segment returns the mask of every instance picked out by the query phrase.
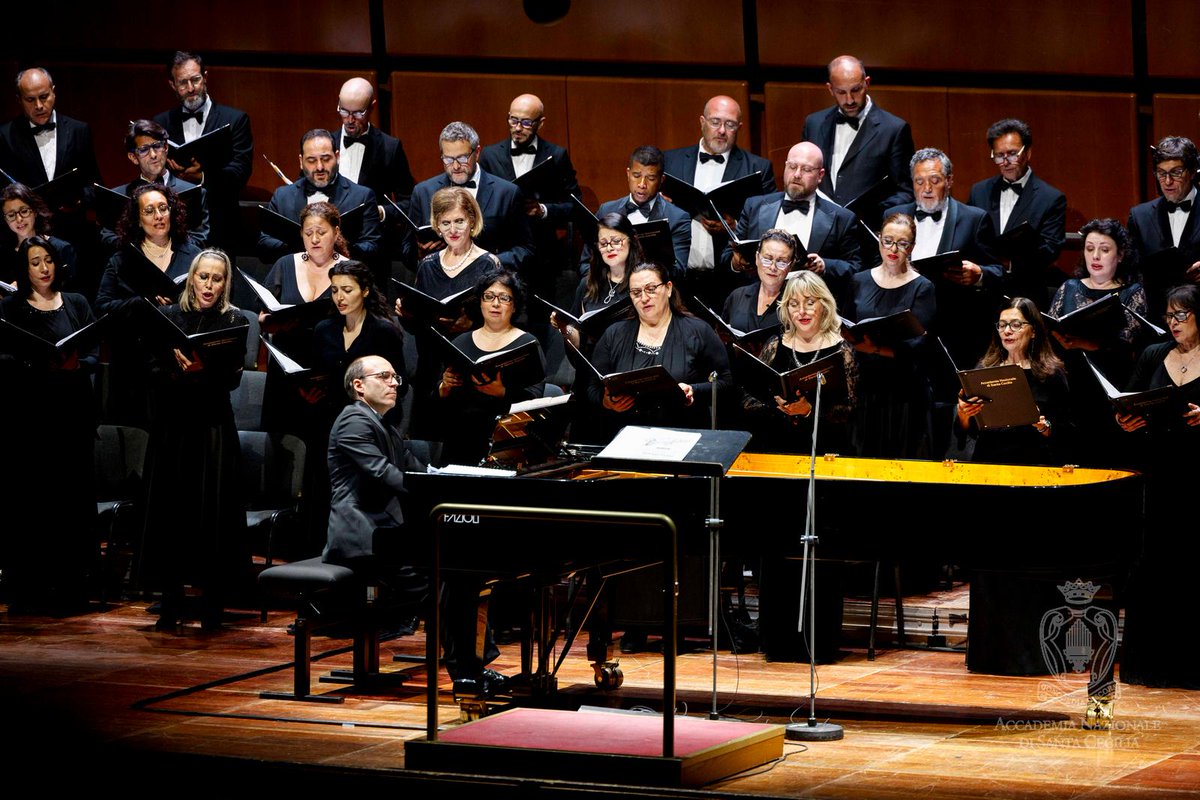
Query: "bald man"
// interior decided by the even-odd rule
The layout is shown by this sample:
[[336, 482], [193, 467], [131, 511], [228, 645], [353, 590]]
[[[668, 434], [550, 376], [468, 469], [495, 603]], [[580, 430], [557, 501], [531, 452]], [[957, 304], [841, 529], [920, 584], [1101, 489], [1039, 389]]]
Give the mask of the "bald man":
[[870, 78], [861, 60], [851, 55], [841, 55], [829, 63], [827, 88], [835, 101], [835, 106], [808, 115], [803, 130], [802, 139], [816, 144], [823, 154], [826, 171], [819, 188], [824, 194], [843, 206], [866, 192], [884, 178], [890, 182], [877, 202], [854, 210], [872, 230], [878, 230], [883, 210], [913, 201], [908, 165], [915, 149], [909, 124], [874, 104], [868, 93]]
[[[784, 191], [748, 199], [737, 223], [736, 235], [741, 239], [756, 239], [772, 228], [785, 229], [797, 237], [799, 244], [792, 270], [808, 269], [822, 276], [838, 298], [851, 277], [863, 268], [859, 244], [857, 219], [853, 213], [819, 196], [817, 189], [825, 175], [821, 150], [812, 143], [800, 141], [789, 150], [784, 169]], [[722, 263], [730, 265], [734, 271], [754, 275], [757, 267], [727, 247], [722, 257]]]
[[[700, 139], [698, 144], [669, 150], [664, 153], [664, 171], [706, 192], [719, 185], [761, 171], [762, 195], [776, 192], [776, 181], [771, 161], [737, 147], [738, 136], [743, 124], [743, 112], [737, 101], [721, 94], [708, 100], [699, 118]], [[728, 239], [720, 222], [710, 216], [694, 216], [691, 226], [691, 246], [688, 263], [689, 290], [707, 302], [721, 303], [730, 290], [741, 282], [727, 270], [719, 272], [714, 271]]]
[[[350, 180], [373, 190], [379, 199], [390, 196], [402, 207], [406, 207], [414, 186], [414, 180], [401, 141], [372, 125], [370, 118], [377, 103], [374, 86], [364, 78], [356, 77], [343, 84], [339, 93], [337, 108], [342, 124], [335, 141], [340, 153], [338, 170]], [[387, 202], [381, 205], [381, 217], [386, 218]]]
[[482, 148], [479, 164], [486, 172], [509, 181], [515, 181], [535, 167], [552, 158], [556, 179], [550, 192], [525, 193], [524, 202], [535, 244], [535, 257], [527, 261], [521, 275], [534, 293], [549, 299], [553, 290], [555, 274], [567, 260], [564, 244], [559, 242], [556, 232], [566, 227], [571, 210], [569, 195], [580, 195], [575, 169], [566, 149], [542, 138], [540, 133], [547, 119], [543, 103], [535, 94], [522, 94], [511, 101], [507, 116], [509, 138]]

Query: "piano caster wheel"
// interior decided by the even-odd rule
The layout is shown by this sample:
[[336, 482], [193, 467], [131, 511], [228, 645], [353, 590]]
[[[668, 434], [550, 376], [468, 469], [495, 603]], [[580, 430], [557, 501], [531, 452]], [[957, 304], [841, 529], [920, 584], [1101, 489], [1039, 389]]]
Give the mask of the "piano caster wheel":
[[624, 676], [622, 671], [618, 664], [614, 663], [595, 666], [595, 683], [598, 688], [606, 691], [618, 689], [623, 685]]

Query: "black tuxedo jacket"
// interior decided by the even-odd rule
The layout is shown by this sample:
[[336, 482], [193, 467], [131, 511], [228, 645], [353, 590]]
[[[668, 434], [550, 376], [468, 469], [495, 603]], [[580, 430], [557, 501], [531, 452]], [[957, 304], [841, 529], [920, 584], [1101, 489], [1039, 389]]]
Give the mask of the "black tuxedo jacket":
[[[385, 133], [372, 124], [366, 135], [365, 151], [357, 183], [373, 190], [380, 201], [386, 195], [392, 197], [400, 207], [406, 209], [415, 184], [401, 141]], [[340, 147], [342, 132], [340, 128], [334, 134]]]
[[[842, 289], [847, 288], [849, 278], [864, 268], [857, 233], [857, 219], [854, 214], [835, 204], [822, 200], [814, 194], [811, 212], [814, 216], [807, 251], [820, 255], [825, 262], [825, 277], [836, 297]], [[784, 197], [783, 191], [748, 199], [738, 220], [736, 232], [739, 239], [759, 238], [774, 226]], [[728, 267], [732, 258], [732, 247], [727, 247], [721, 256], [721, 266]], [[804, 253], [797, 253], [797, 262], [803, 261]]]
[[[504, 266], [513, 271], [520, 270], [534, 255], [535, 247], [520, 191], [517, 186], [506, 180], [498, 178], [481, 168], [476, 198], [484, 217], [484, 229], [475, 240], [478, 245], [496, 255]], [[449, 177], [443, 173], [418, 184], [414, 189], [408, 211], [409, 217], [418, 225], [427, 224], [430, 218], [431, 199], [436, 192], [451, 185]], [[415, 265], [418, 260], [415, 236], [410, 232], [403, 243], [402, 252], [406, 262]]]
[[[563, 187], [563, 195], [549, 199], [535, 198], [546, 206], [547, 216], [545, 220], [532, 220], [532, 222], [549, 222], [553, 228], [565, 228], [573, 207], [568, 195], [580, 196], [581, 192], [574, 167], [565, 147], [544, 140], [539, 135], [534, 160], [534, 167], [553, 157], [555, 170]], [[485, 172], [511, 182], [516, 178], [511, 156], [511, 139], [507, 139], [482, 148], [480, 164]]]
[[1064, 194], [1034, 174], [1029, 178], [1010, 215], [1004, 230], [1000, 229], [1000, 199], [1004, 180], [998, 175], [975, 184], [971, 189], [968, 205], [987, 212], [994, 231], [1001, 234], [1026, 222], [1040, 235], [1041, 243], [1034, 252], [1006, 252], [1001, 244], [996, 244], [997, 253], [1011, 260], [1011, 270], [1006, 276], [1006, 294], [1013, 296], [1026, 296], [1035, 299], [1040, 307], [1044, 305], [1048, 277], [1045, 271], [1057, 260], [1065, 241], [1065, 218], [1067, 203]]
[[395, 529], [404, 523], [399, 495], [405, 491], [404, 470], [422, 468], [396, 431], [365, 403], [359, 401], [344, 407], [332, 426], [327, 453], [331, 496], [329, 523], [323, 560], [334, 563], [345, 563], [350, 560], [374, 555], [374, 535], [378, 529]]
[[93, 182], [101, 182], [89, 125], [56, 112], [56, 176], [47, 176], [27, 118], [23, 116], [18, 117], [0, 127], [0, 166], [16, 181], [33, 188], [78, 167], [90, 188]]
[[[1134, 206], [1130, 211], [1127, 223], [1132, 245], [1137, 251], [1140, 258], [1144, 259], [1173, 246], [1167, 210], [1162, 196], [1152, 201]], [[1186, 264], [1190, 265], [1200, 261], [1200, 208], [1193, 206], [1181, 236], [1179, 247]], [[1147, 294], [1148, 307], [1151, 314], [1157, 316], [1166, 312], [1166, 286], [1152, 276], [1143, 275], [1143, 283], [1151, 286]], [[1200, 202], [1200, 193], [1196, 198]]]
[[[833, 187], [830, 172], [838, 111], [836, 106], [808, 115], [803, 129], [802, 140], [814, 143], [821, 149], [826, 167], [826, 173], [819, 187], [827, 196], [843, 206], [863, 193], [885, 177], [890, 177], [894, 186], [893, 194], [878, 206], [881, 210], [913, 201], [909, 163], [915, 151], [911, 130], [908, 123], [873, 104], [840, 166], [836, 192]], [[867, 209], [862, 209], [864, 220], [874, 230], [882, 216], [877, 219], [867, 216]]]
[[[662, 265], [669, 267], [674, 280], [681, 280], [686, 276], [688, 259], [691, 247], [691, 219], [688, 214], [659, 195], [655, 198], [654, 215], [651, 219], [667, 219], [670, 228], [675, 259], [675, 265]], [[626, 204], [629, 200], [629, 195], [621, 198], [605, 202], [599, 208], [595, 216], [602, 217], [609, 213], [626, 214]], [[581, 254], [580, 271], [581, 275], [586, 275], [591, 265], [591, 243], [586, 243]]]
[[[372, 190], [351, 181], [339, 174], [335, 182], [321, 191], [329, 197], [331, 203], [343, 213], [365, 204], [360, 231], [352, 230], [347, 227], [342, 227], [342, 233], [347, 242], [352, 256], [370, 265], [377, 259], [381, 251], [381, 226], [376, 195]], [[306, 179], [302, 178], [292, 184], [276, 189], [269, 204], [271, 210], [293, 220], [299, 220], [308, 203], [304, 190]], [[293, 252], [292, 246], [261, 231], [258, 241], [259, 256], [262, 261], [272, 264], [281, 257]]]
[[[210, 219], [206, 189], [168, 173], [167, 186], [178, 194], [194, 189], [198, 191], [198, 202], [186, 202], [188, 239], [200, 249], [208, 245], [210, 234]], [[120, 239], [115, 230], [105, 227], [101, 227], [101, 240], [113, 251], [120, 245]], [[111, 188], [129, 197], [138, 186], [146, 182], [139, 177], [129, 183]], [[198, 218], [195, 212], [199, 209]]]

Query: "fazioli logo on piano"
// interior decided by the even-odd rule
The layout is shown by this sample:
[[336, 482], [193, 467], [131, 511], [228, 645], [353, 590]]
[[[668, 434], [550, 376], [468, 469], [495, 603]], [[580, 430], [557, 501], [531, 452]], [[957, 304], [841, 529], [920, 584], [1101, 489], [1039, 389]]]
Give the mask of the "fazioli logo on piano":
[[453, 524], [476, 525], [480, 524], [480, 517], [477, 515], [453, 514], [444, 514], [441, 519], [444, 524]]

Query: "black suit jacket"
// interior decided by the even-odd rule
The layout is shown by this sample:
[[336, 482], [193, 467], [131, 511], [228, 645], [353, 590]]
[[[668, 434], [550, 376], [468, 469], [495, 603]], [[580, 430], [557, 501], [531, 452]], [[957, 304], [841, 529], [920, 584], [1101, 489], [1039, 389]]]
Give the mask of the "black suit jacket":
[[100, 173], [88, 124], [55, 112], [56, 130], [56, 176], [47, 176], [27, 117], [20, 116], [0, 127], [0, 165], [13, 179], [30, 187], [36, 187], [75, 168], [80, 170], [89, 188], [93, 182], [101, 182]]
[[329, 522], [323, 560], [334, 563], [345, 563], [350, 560], [374, 555], [374, 535], [378, 529], [396, 529], [404, 522], [399, 495], [405, 491], [404, 470], [422, 468], [395, 430], [364, 402], [359, 401], [344, 407], [332, 426], [327, 454], [331, 496]]
[[[381, 226], [376, 195], [372, 190], [351, 181], [339, 174], [336, 180], [322, 191], [339, 211], [343, 213], [365, 204], [360, 230], [354, 230], [347, 226], [342, 227], [342, 233], [347, 242], [352, 256], [369, 264], [374, 263], [381, 251]], [[302, 212], [308, 204], [304, 190], [307, 179], [301, 178], [292, 184], [276, 189], [269, 204], [271, 210], [293, 220], [299, 220]], [[258, 241], [259, 258], [265, 262], [273, 263], [281, 257], [293, 253], [293, 246], [261, 231]]]
[[[513, 183], [490, 174], [486, 169], [480, 169], [476, 198], [484, 217], [484, 228], [475, 241], [481, 247], [496, 255], [504, 266], [513, 271], [521, 269], [534, 255], [535, 247], [520, 191]], [[409, 217], [418, 225], [426, 224], [430, 218], [431, 198], [439, 190], [451, 185], [449, 177], [443, 173], [418, 184], [414, 189], [408, 212]], [[414, 265], [418, 261], [415, 237], [411, 232], [405, 239], [402, 250], [406, 262]]]
[[[864, 268], [857, 236], [857, 219], [854, 214], [835, 204], [822, 200], [814, 194], [811, 212], [814, 216], [806, 252], [819, 254], [825, 262], [825, 277], [836, 297], [845, 288], [850, 277]], [[738, 220], [736, 232], [739, 239], [759, 238], [767, 231], [774, 227], [784, 195], [783, 191], [748, 199]], [[721, 266], [728, 267], [732, 258], [732, 247], [728, 247], [721, 255]], [[797, 261], [802, 261], [804, 253], [797, 253]]]
[[[204, 164], [204, 186], [208, 194], [213, 242], [227, 249], [235, 246], [237, 238], [240, 196], [252, 173], [254, 152], [253, 136], [249, 117], [245, 112], [213, 102], [209, 112], [204, 121], [202, 133], [209, 133], [227, 124], [231, 126], [232, 144], [232, 157], [226, 164]], [[155, 116], [154, 121], [166, 129], [171, 142], [184, 143], [182, 106], [177, 106]]]
[[[674, 280], [681, 280], [686, 276], [688, 259], [691, 247], [691, 218], [682, 210], [659, 195], [655, 199], [654, 211], [655, 215], [652, 219], [664, 219], [669, 222], [675, 259], [671, 273]], [[630, 201], [627, 195], [621, 198], [605, 202], [599, 207], [596, 216], [601, 217], [609, 213], [626, 214], [626, 203]], [[580, 265], [580, 275], [586, 275], [590, 269], [591, 261], [591, 243], [586, 243], [582, 251]]]
[[984, 210], [988, 214], [994, 231], [1001, 234], [1026, 222], [1039, 234], [1041, 242], [1035, 251], [1006, 251], [1002, 244], [997, 243], [995, 248], [1000, 255], [1011, 260], [1011, 270], [1006, 276], [1006, 295], [1032, 297], [1041, 308], [1045, 306], [1046, 287], [1049, 277], [1046, 272], [1059, 256], [1065, 241], [1065, 217], [1067, 205], [1065, 195], [1033, 173], [1027, 182], [1010, 215], [1004, 230], [1000, 228], [1000, 201], [1003, 179], [998, 175], [975, 184], [971, 189], [968, 205]]
[[[1162, 196], [1152, 201], [1135, 206], [1130, 211], [1127, 223], [1132, 245], [1143, 260], [1173, 246], [1167, 210]], [[1200, 208], [1193, 206], [1181, 236], [1179, 247], [1184, 261], [1188, 266], [1200, 260]], [[1143, 285], [1148, 284], [1147, 299], [1150, 314], [1157, 317], [1166, 312], [1166, 287], [1164, 280], [1156, 280], [1156, 276], [1142, 274]]]
[[[366, 135], [365, 151], [357, 183], [373, 190], [380, 201], [386, 195], [392, 197], [400, 207], [406, 209], [415, 184], [407, 158], [400, 140], [385, 133], [372, 124]], [[340, 128], [334, 133], [340, 147], [342, 132]]]
[[[533, 222], [549, 222], [555, 228], [565, 228], [573, 208], [568, 195], [580, 196], [581, 192], [576, 175], [576, 171], [565, 148], [543, 139], [539, 135], [534, 160], [534, 167], [553, 157], [555, 170], [563, 187], [563, 195], [549, 198], [533, 197], [547, 207], [547, 217], [543, 220], [533, 220]], [[481, 149], [480, 166], [486, 172], [511, 182], [516, 178], [511, 156], [511, 139], [506, 139]]]
[[[875, 211], [913, 201], [909, 163], [915, 151], [911, 130], [907, 122], [872, 104], [872, 108], [862, 124], [839, 169], [836, 192], [830, 175], [838, 110], [836, 106], [809, 115], [804, 124], [802, 139], [816, 144], [822, 150], [826, 171], [819, 188], [834, 201], [843, 206], [863, 193], [885, 177], [890, 177], [894, 187], [892, 194]], [[864, 222], [875, 230], [883, 217], [869, 217], [866, 209], [860, 209]]]

